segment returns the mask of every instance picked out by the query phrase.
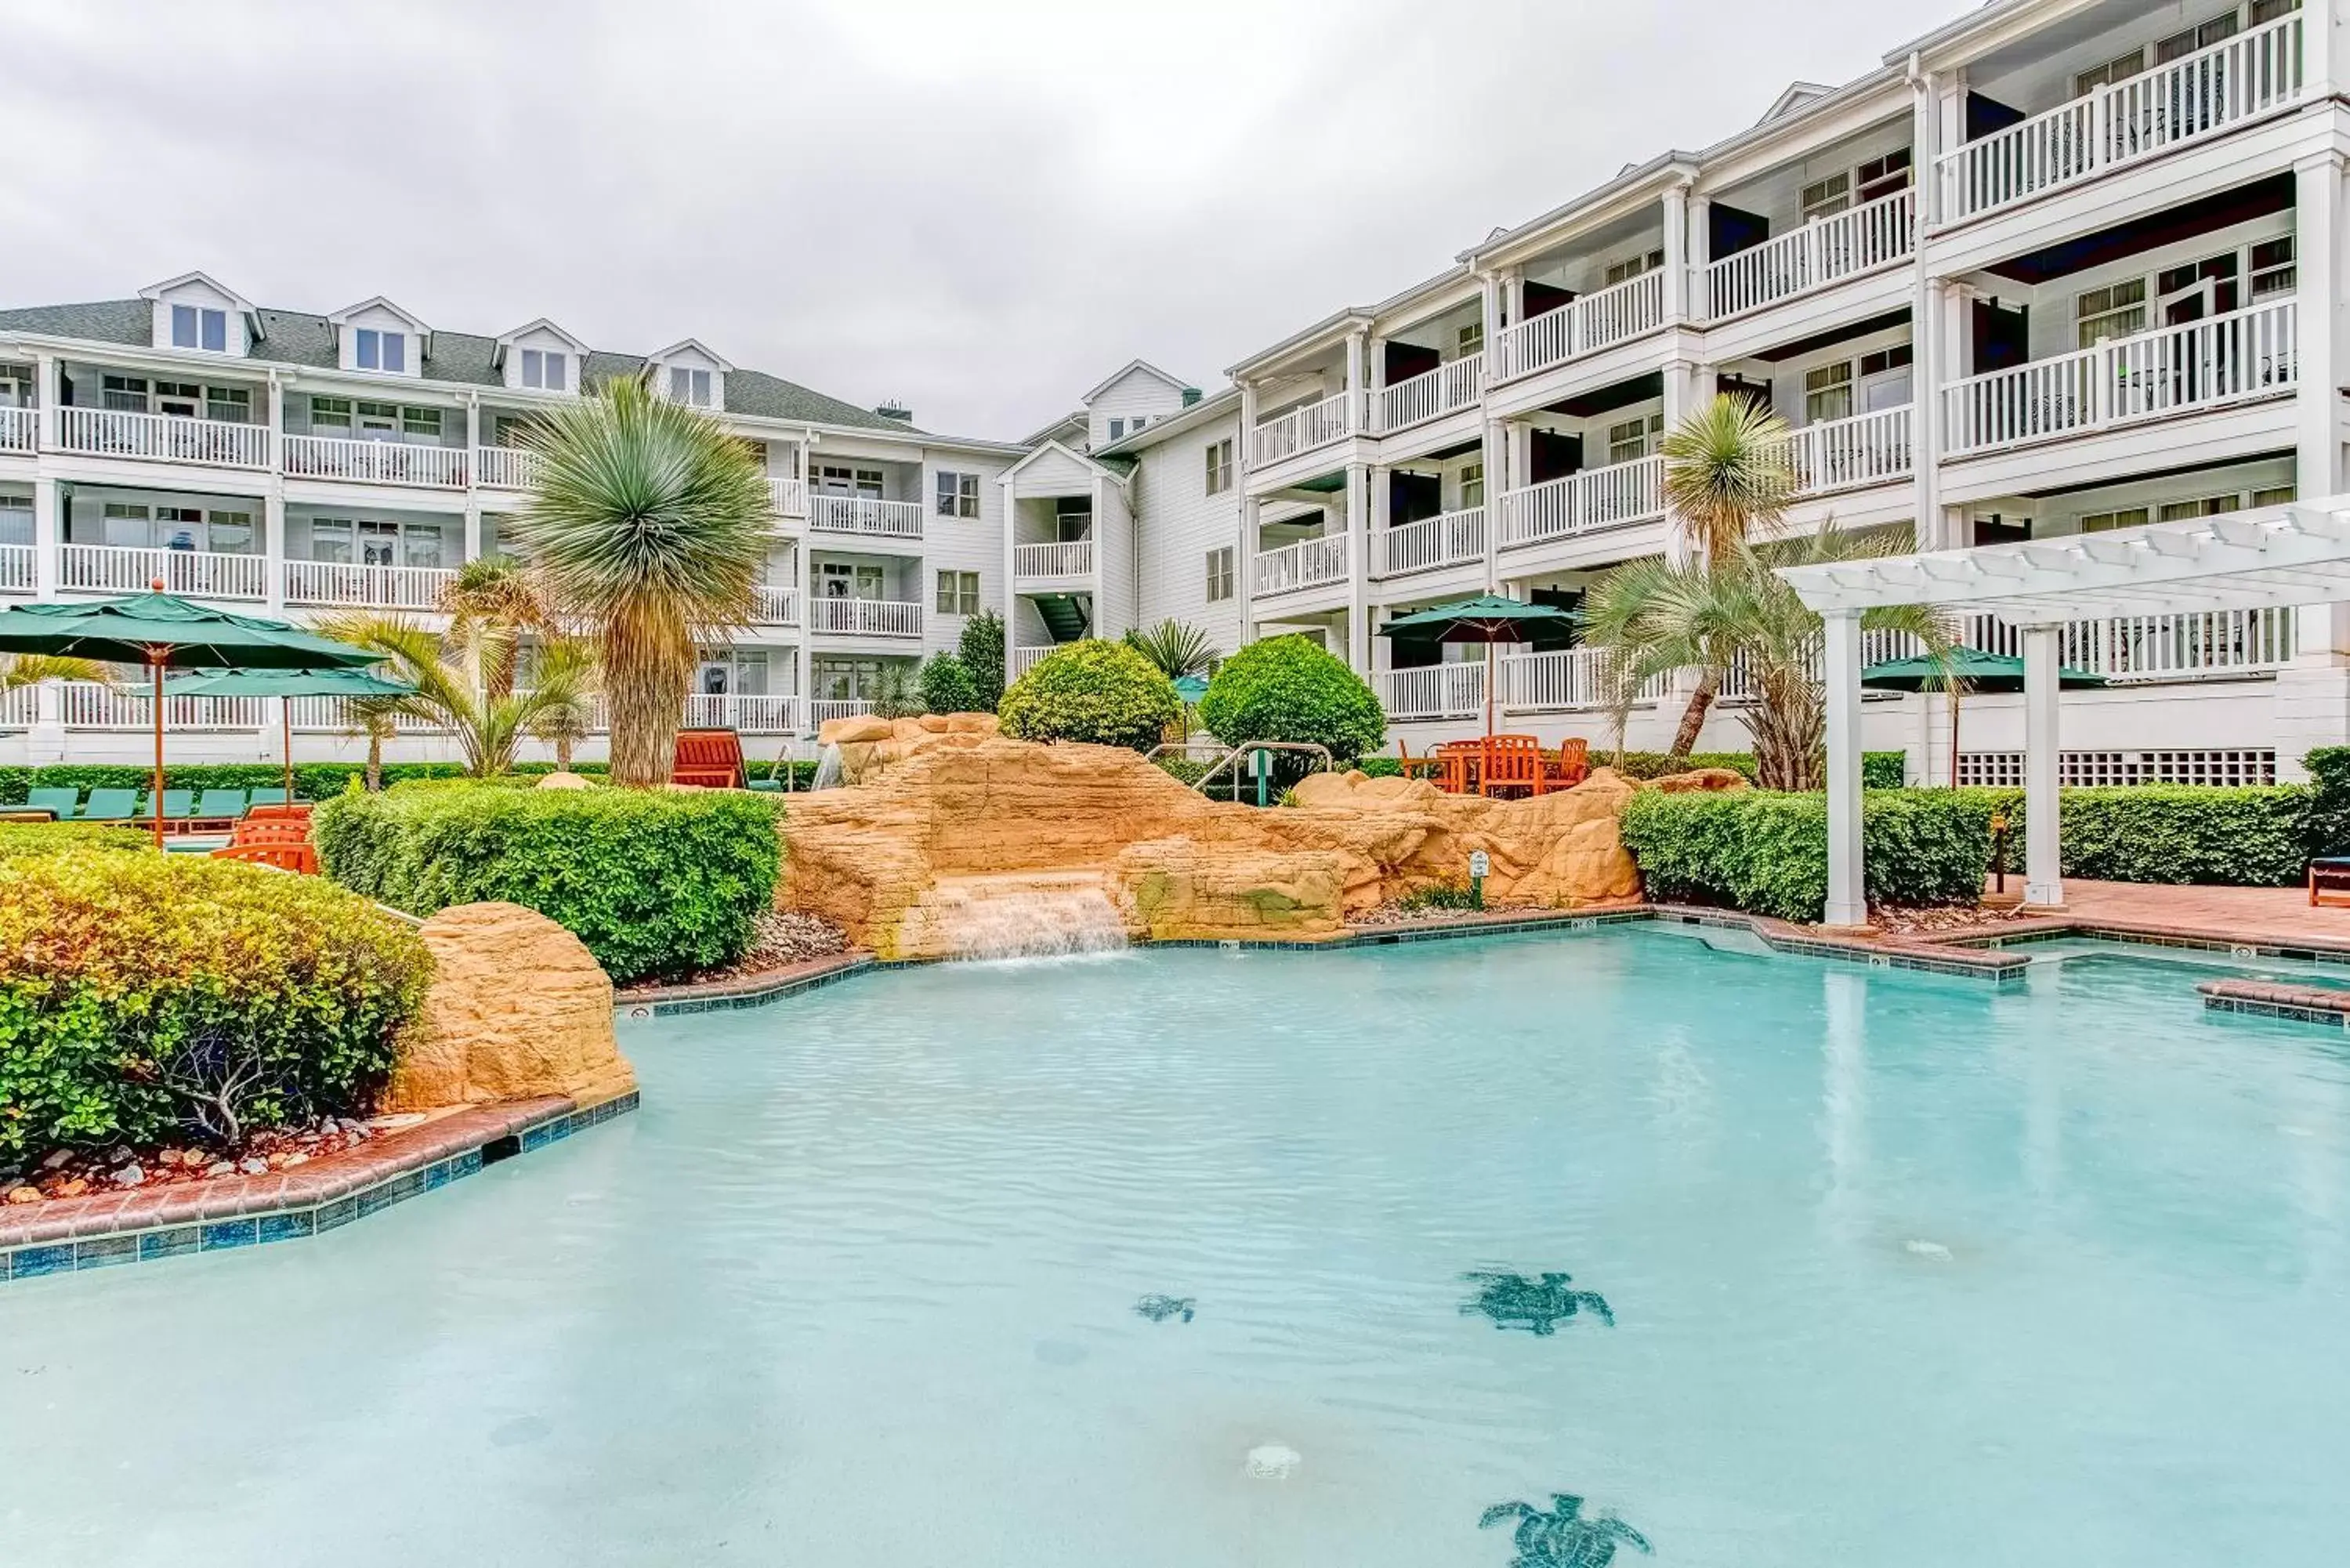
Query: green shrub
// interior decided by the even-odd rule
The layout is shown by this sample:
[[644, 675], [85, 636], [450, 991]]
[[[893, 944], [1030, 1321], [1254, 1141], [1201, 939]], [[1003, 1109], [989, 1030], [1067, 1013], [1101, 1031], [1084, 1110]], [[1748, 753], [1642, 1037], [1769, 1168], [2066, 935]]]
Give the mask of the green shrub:
[[[148, 789], [151, 782], [151, 768], [135, 764], [52, 764], [37, 768], [0, 767], [0, 805], [22, 805], [32, 787], [111, 788]], [[209, 788], [274, 789], [284, 786], [284, 768], [278, 763], [168, 764], [165, 771], [166, 787], [202, 790]], [[363, 763], [297, 763], [294, 771], [295, 796], [298, 800], [321, 801], [341, 794], [352, 780], [365, 780]], [[460, 764], [435, 763], [395, 763], [383, 765], [385, 785], [424, 779], [449, 779], [465, 776]], [[515, 767], [515, 775], [534, 776], [555, 771], [553, 763], [525, 763]], [[601, 776], [608, 771], [604, 763], [576, 763], [572, 771], [589, 776]]]
[[1064, 645], [1036, 661], [1005, 693], [999, 711], [1004, 733], [1033, 742], [1079, 742], [1147, 750], [1159, 743], [1166, 729], [1180, 714], [1180, 702], [1168, 678], [1132, 649], [1118, 642], [1091, 639]]
[[[1677, 761], [1665, 753], [1638, 752], [1627, 753], [1618, 770], [1627, 777], [1644, 780], [1700, 769], [1733, 770], [1752, 784], [1756, 776], [1756, 762], [1752, 753], [1695, 753]], [[1863, 783], [1866, 789], [1899, 788], [1906, 783], [1906, 753], [1899, 752], [1870, 752], [1863, 754]], [[1609, 765], [1608, 754], [1603, 750], [1594, 750], [1593, 765]]]
[[55, 837], [20, 853], [16, 834], [0, 849], [0, 1161], [68, 1144], [154, 1143], [189, 1127], [228, 1144], [255, 1130], [360, 1111], [394, 1062], [397, 1031], [420, 1005], [431, 965], [415, 931], [364, 899], [324, 881], [204, 858], [87, 846], [80, 854], [51, 854]]
[[973, 682], [972, 711], [997, 712], [1004, 694], [1007, 654], [1005, 622], [998, 613], [991, 609], [965, 618], [958, 640], [957, 655]]
[[1438, 883], [1406, 893], [1398, 902], [1400, 909], [1407, 912], [1416, 913], [1430, 910], [1464, 911], [1477, 909], [1476, 896], [1467, 885], [1454, 883]]
[[916, 686], [923, 707], [931, 713], [942, 714], [979, 711], [979, 691], [969, 669], [956, 654], [938, 653], [920, 665]]
[[[1624, 841], [1638, 863], [1649, 898], [1718, 903], [1790, 920], [1817, 921], [1825, 909], [1827, 845], [1825, 795], [1742, 791], [1678, 794], [1642, 790], [1628, 804], [1622, 824]], [[1989, 824], [1997, 792], [1969, 790], [1869, 791], [1863, 798], [1866, 895], [1873, 903], [1914, 905], [1971, 900], [1980, 896], [1989, 864]]]
[[[2065, 789], [2061, 794], [2061, 859], [2063, 875], [2090, 879], [2145, 883], [2282, 887], [2302, 883], [2310, 852], [2313, 791], [2298, 785], [2226, 787], [2187, 785], [2149, 785]], [[2020, 795], [2012, 810], [2011, 857], [2020, 862], [2025, 839]]]
[[1383, 756], [1365, 756], [1357, 758], [1353, 766], [1369, 777], [1378, 778], [1400, 776], [1402, 771], [1400, 759]]
[[1156, 765], [1188, 785], [1196, 785], [1207, 772], [1210, 763], [1171, 753], [1156, 758]]
[[0, 858], [95, 849], [143, 849], [152, 846], [149, 834], [135, 828], [108, 825], [72, 823], [0, 824]]
[[2350, 746], [2317, 748], [2306, 753], [2303, 763], [2310, 778], [2304, 831], [2306, 846], [2313, 856], [2337, 856], [2350, 854]]
[[1198, 706], [1201, 722], [1228, 746], [1256, 741], [1320, 744], [1342, 765], [1379, 748], [1386, 735], [1386, 713], [1374, 690], [1343, 662], [1304, 636], [1283, 636], [1247, 644], [1218, 668]]
[[396, 788], [377, 795], [350, 793], [322, 805], [315, 815], [314, 836], [328, 875], [353, 890], [421, 917], [458, 903], [508, 901], [536, 909], [577, 934], [618, 983], [683, 974], [732, 961], [747, 950], [755, 918], [771, 905], [780, 867], [776, 797], [728, 792], [504, 789], [468, 783]]

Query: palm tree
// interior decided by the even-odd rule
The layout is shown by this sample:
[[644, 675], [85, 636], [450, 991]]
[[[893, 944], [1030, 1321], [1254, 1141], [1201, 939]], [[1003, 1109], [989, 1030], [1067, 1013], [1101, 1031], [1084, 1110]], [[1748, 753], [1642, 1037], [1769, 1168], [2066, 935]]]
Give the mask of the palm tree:
[[703, 645], [723, 643], [732, 630], [750, 623], [759, 576], [772, 541], [770, 488], [740, 443], [705, 413], [658, 398], [642, 379], [615, 379], [596, 395], [548, 412], [524, 438], [541, 458], [536, 485], [513, 527], [516, 541], [532, 559], [558, 615], [590, 628], [598, 645], [609, 716], [612, 779], [617, 784], [659, 785], [669, 780], [675, 740]]
[[515, 682], [517, 641], [514, 634], [556, 631], [555, 619], [541, 585], [518, 558], [495, 552], [464, 563], [439, 593], [437, 608], [450, 618], [446, 639], [450, 652], [474, 660], [476, 683], [489, 695], [500, 697], [512, 693]]
[[[1723, 559], [1759, 528], [1766, 531], [1777, 524], [1794, 489], [1788, 427], [1757, 400], [1723, 393], [1690, 415], [1663, 438], [1659, 450], [1664, 463], [1663, 498], [1690, 530], [1693, 556], [1700, 564]], [[1709, 662], [1699, 665], [1700, 677], [1671, 744], [1670, 755], [1683, 758], [1694, 749], [1710, 710], [1718, 695], [1725, 666]]]
[[1220, 653], [1205, 630], [1170, 618], [1146, 630], [1130, 630], [1124, 635], [1124, 641], [1172, 680], [1190, 676], [1211, 675], [1220, 660]]
[[[545, 717], [590, 700], [581, 688], [588, 676], [576, 665], [559, 664], [551, 671], [541, 666], [531, 690], [494, 697], [473, 685], [471, 670], [452, 659], [441, 638], [429, 629], [398, 617], [359, 615], [328, 618], [317, 628], [324, 636], [378, 652], [398, 677], [417, 689], [411, 696], [356, 701], [355, 716], [370, 742], [370, 774], [380, 784], [380, 741], [399, 717], [418, 717], [454, 736], [472, 776], [494, 776], [509, 773], [521, 741]], [[486, 648], [493, 657], [505, 657], [506, 649]]]
[[538, 646], [532, 668], [532, 691], [549, 694], [548, 703], [527, 725], [533, 737], [553, 747], [559, 770], [571, 770], [574, 746], [592, 733], [596, 722], [595, 700], [601, 690], [596, 647], [581, 639], [552, 638]]
[[110, 678], [103, 664], [86, 659], [37, 654], [0, 656], [0, 693], [54, 680], [106, 681]]
[[1478, 1522], [1481, 1530], [1514, 1521], [1513, 1568], [1609, 1568], [1620, 1545], [1629, 1545], [1644, 1553], [1653, 1554], [1653, 1548], [1644, 1535], [1609, 1512], [1588, 1518], [1582, 1516], [1583, 1499], [1571, 1494], [1552, 1494], [1552, 1509], [1545, 1511], [1522, 1501], [1487, 1507]]
[[[1586, 638], [1608, 652], [1604, 672], [1619, 742], [1631, 704], [1643, 682], [1672, 670], [1694, 666], [1718, 671], [1738, 667], [1751, 679], [1755, 701], [1742, 717], [1754, 745], [1758, 784], [1769, 789], [1815, 790], [1824, 787], [1823, 625], [1775, 568], [1872, 558], [1900, 553], [1907, 544], [1897, 533], [1845, 533], [1825, 524], [1814, 534], [1763, 544], [1739, 542], [1712, 561], [1675, 563], [1651, 557], [1624, 564], [1601, 579], [1586, 601]], [[1955, 639], [1945, 618], [1924, 606], [1869, 609], [1862, 618], [1863, 628], [1910, 633], [1932, 658], [1948, 659]]]

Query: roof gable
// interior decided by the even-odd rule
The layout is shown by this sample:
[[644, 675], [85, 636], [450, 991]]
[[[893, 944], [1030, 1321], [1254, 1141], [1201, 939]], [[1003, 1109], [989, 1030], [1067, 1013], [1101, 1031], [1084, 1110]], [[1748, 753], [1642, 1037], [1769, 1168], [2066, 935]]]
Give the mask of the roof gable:
[[1055, 440], [1048, 440], [1025, 455], [1003, 472], [1003, 478], [1014, 480], [1033, 466], [1051, 466], [1047, 459], [1076, 466], [1078, 470], [1116, 479], [1120, 477], [1117, 471]]
[[736, 368], [697, 338], [688, 337], [646, 357], [649, 363], [661, 366], [686, 358], [698, 358], [711, 368], [725, 374], [733, 374]]
[[326, 319], [333, 326], [340, 327], [355, 317], [372, 310], [386, 312], [397, 317], [420, 335], [430, 337], [432, 328], [422, 318], [382, 296], [379, 295], [330, 314]]
[[1765, 124], [1782, 118], [1834, 92], [1835, 88], [1826, 85], [1799, 80], [1790, 85], [1778, 96], [1757, 123]]
[[1178, 393], [1191, 389], [1191, 384], [1138, 358], [1129, 361], [1083, 396], [1080, 401], [1088, 407], [1102, 395], [1129, 377], [1139, 373], [1159, 381]]
[[522, 338], [534, 334], [551, 336], [560, 340], [572, 353], [583, 356], [589, 352], [589, 345], [543, 316], [501, 335], [494, 339], [494, 363], [503, 364], [507, 350]]
[[138, 294], [140, 298], [154, 301], [194, 285], [199, 285], [250, 317], [257, 315], [255, 307], [248, 301], [204, 272], [192, 271], [140, 289]]

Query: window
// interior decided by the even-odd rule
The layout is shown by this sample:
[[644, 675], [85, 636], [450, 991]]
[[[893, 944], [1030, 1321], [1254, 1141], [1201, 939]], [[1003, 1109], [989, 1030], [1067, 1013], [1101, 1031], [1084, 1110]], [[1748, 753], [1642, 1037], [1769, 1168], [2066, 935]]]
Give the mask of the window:
[[2257, 300], [2293, 291], [2297, 284], [2295, 241], [2292, 234], [2255, 244], [2250, 249], [2251, 297]]
[[1851, 205], [1851, 175], [1846, 172], [1839, 172], [1804, 186], [1801, 195], [1802, 215], [1807, 221], [1834, 214], [1844, 211]]
[[246, 512], [212, 510], [206, 515], [210, 548], [214, 551], [239, 554], [255, 553], [256, 545], [252, 514]]
[[938, 614], [969, 616], [979, 614], [981, 607], [979, 574], [975, 572], [941, 571], [936, 574], [936, 607]]
[[1606, 285], [1611, 286], [1661, 268], [1663, 265], [1663, 252], [1657, 249], [1643, 255], [1629, 258], [1611, 264], [1607, 268], [1605, 277]]
[[1854, 173], [1857, 202], [1865, 204], [1908, 188], [1911, 176], [1911, 150], [1905, 147], [1858, 165]]
[[310, 400], [310, 424], [313, 431], [348, 431], [352, 425], [352, 404], [350, 400], [338, 397], [314, 397]]
[[171, 308], [172, 347], [222, 352], [226, 349], [225, 312], [217, 309], [174, 304]]
[[709, 408], [712, 402], [711, 371], [704, 369], [671, 366], [670, 372], [670, 398], [673, 401], [697, 408]]
[[1481, 354], [1484, 348], [1484, 324], [1482, 317], [1465, 324], [1459, 327], [1456, 334], [1456, 349], [1458, 358], [1466, 358]]
[[2074, 97], [2085, 97], [2100, 88], [2115, 84], [2140, 73], [2145, 67], [2143, 49], [2134, 49], [2105, 63], [2077, 74], [2074, 78]]
[[[1127, 432], [1128, 421], [1123, 418], [1112, 418], [1107, 421], [1107, 435], [1109, 441], [1114, 442], [1122, 439]], [[1139, 429], [1139, 424], [1137, 421], [1136, 428]]]
[[216, 421], [238, 423], [251, 423], [251, 393], [249, 389], [213, 387], [205, 388], [205, 417]]
[[1664, 416], [1659, 412], [1612, 424], [1607, 427], [1608, 465], [1638, 461], [1650, 454], [1652, 441], [1661, 437]]
[[400, 407], [395, 404], [360, 400], [355, 403], [355, 416], [358, 431], [369, 439], [387, 438], [398, 432], [400, 416]]
[[401, 410], [401, 427], [403, 435], [438, 441], [442, 433], [442, 410], [426, 408], [403, 407]]
[[116, 547], [146, 548], [152, 544], [152, 529], [150, 508], [144, 504], [109, 502], [102, 505], [102, 544]]
[[939, 471], [935, 475], [935, 504], [937, 514], [941, 516], [974, 519], [980, 517], [981, 479], [978, 474]]
[[2239, 24], [2237, 13], [2232, 8], [2193, 27], [2182, 30], [2160, 40], [2155, 45], [2155, 59], [2158, 64], [2168, 62], [2216, 44], [2237, 32]]
[[1854, 382], [1853, 365], [1849, 360], [1816, 368], [1807, 372], [1804, 379], [1806, 424], [1816, 424], [1848, 418], [1854, 412]]
[[101, 379], [101, 402], [104, 409], [112, 411], [148, 412], [148, 381], [143, 378], [111, 375], [104, 375]]
[[1234, 444], [1232, 438], [1210, 442], [1205, 449], [1205, 493], [1211, 495], [1224, 493], [1231, 488], [1233, 481]]
[[1861, 410], [1866, 413], [1909, 405], [1913, 398], [1910, 370], [1913, 360], [1913, 346], [1901, 343], [1862, 356], [1858, 362]]
[[2102, 532], [2144, 525], [2149, 521], [2147, 510], [2144, 506], [2087, 514], [2080, 518], [2080, 530], [2085, 533]]
[[2224, 494], [2207, 496], [2161, 504], [2156, 513], [2158, 522], [2174, 522], [2223, 514], [2239, 509], [2242, 498], [2236, 492]]
[[525, 388], [555, 390], [567, 389], [568, 355], [561, 351], [525, 349], [522, 351], [522, 383]]
[[879, 470], [832, 465], [821, 465], [816, 471], [816, 487], [819, 493], [844, 495], [851, 494], [868, 499], [881, 499], [883, 494], [884, 474]]
[[156, 412], [175, 417], [198, 418], [203, 398], [203, 389], [199, 384], [157, 381], [154, 388]]
[[1459, 506], [1464, 510], [1484, 505], [1484, 464], [1481, 460], [1463, 463], [1459, 475]]
[[352, 523], [347, 519], [317, 518], [310, 523], [311, 548], [310, 560], [328, 564], [348, 564], [351, 559]]
[[33, 389], [36, 378], [33, 366], [0, 361], [0, 407], [30, 407], [33, 403]]
[[357, 368], [399, 373], [405, 371], [405, 334], [371, 328], [360, 328], [356, 331], [355, 361]]
[[1231, 600], [1234, 594], [1234, 547], [1223, 546], [1206, 552], [1206, 600], [1211, 603]]
[[0, 545], [27, 545], [33, 543], [33, 514], [29, 496], [0, 494]]
[[2250, 505], [2258, 508], [2289, 504], [2298, 497], [2295, 484], [2288, 483], [2282, 485], [2256, 489], [2251, 493]]
[[2252, 0], [2249, 19], [2251, 26], [2258, 26], [2297, 11], [2301, 8], [2300, 0]]
[[2145, 278], [2122, 280], [2107, 286], [2082, 293], [2076, 299], [2077, 345], [2088, 348], [2100, 340], [2125, 337], [2143, 329], [2147, 322]]
[[2233, 310], [2239, 304], [2240, 252], [2231, 251], [2200, 261], [2162, 270], [2156, 278], [2157, 301], [2165, 307], [2165, 321], [2197, 318], [2200, 316]]

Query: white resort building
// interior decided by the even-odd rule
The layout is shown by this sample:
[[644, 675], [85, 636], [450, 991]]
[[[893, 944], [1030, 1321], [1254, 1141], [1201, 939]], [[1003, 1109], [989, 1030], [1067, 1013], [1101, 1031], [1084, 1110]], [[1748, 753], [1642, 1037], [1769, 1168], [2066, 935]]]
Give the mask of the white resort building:
[[[1017, 444], [944, 439], [731, 364], [691, 339], [644, 358], [596, 352], [543, 319], [495, 338], [438, 332], [380, 297], [323, 317], [255, 306], [198, 274], [110, 304], [0, 310], [0, 595], [116, 592], [160, 576], [188, 594], [294, 612], [354, 604], [421, 610], [459, 556], [488, 550], [525, 475], [511, 431], [536, 406], [640, 366], [763, 447], [777, 493], [768, 620], [712, 656], [695, 716], [782, 739], [868, 698], [883, 662], [951, 646], [964, 613], [1003, 611], [1015, 673], [1055, 643], [1179, 618], [1231, 649], [1260, 636], [1304, 631], [1368, 675], [1412, 749], [1477, 724], [1485, 698], [1482, 659], [1397, 668], [1382, 620], [1488, 587], [1570, 608], [1610, 565], [1677, 547], [1660, 491], [1659, 433], [1717, 391], [1763, 399], [1792, 425], [1802, 496], [1789, 526], [1910, 526], [1919, 549], [2049, 539], [2344, 493], [2345, 53], [2336, 0], [2149, 5], [2144, 0], [1993, 0], [1844, 86], [1789, 86], [1750, 129], [1711, 148], [1648, 157], [1606, 185], [1473, 244], [1450, 269], [1377, 303], [1338, 309], [1241, 362], [1212, 396], [1139, 360], [1096, 386], [1067, 420]], [[2350, 618], [2322, 606], [2089, 620], [2065, 629], [2063, 659], [2111, 683], [2064, 696], [2065, 782], [2256, 782], [2292, 775], [2310, 745], [2350, 741]], [[1554, 738], [1605, 732], [1589, 655], [1576, 650], [1503, 656], [1493, 697], [1510, 729]], [[99, 753], [141, 712], [133, 699], [71, 688], [19, 695], [0, 722], [0, 761]], [[1913, 778], [1949, 777], [1948, 732], [1926, 699], [1887, 696], [1866, 705], [1866, 744], [1908, 752]], [[2018, 699], [1970, 698], [1958, 772], [1968, 782], [2015, 782], [2023, 739]], [[1682, 706], [1669, 684], [1634, 712], [1632, 743], [1659, 743]], [[1703, 743], [1742, 749], [1733, 688]], [[1984, 617], [1964, 640], [2012, 653], [2014, 629]], [[348, 748], [322, 716], [314, 744]]]

